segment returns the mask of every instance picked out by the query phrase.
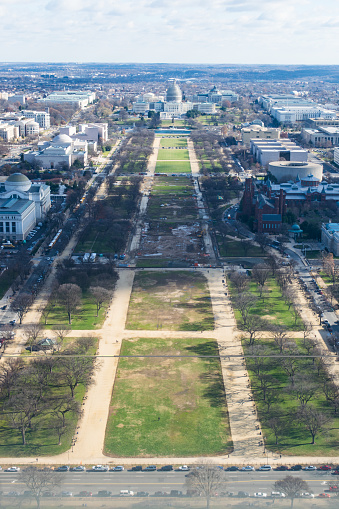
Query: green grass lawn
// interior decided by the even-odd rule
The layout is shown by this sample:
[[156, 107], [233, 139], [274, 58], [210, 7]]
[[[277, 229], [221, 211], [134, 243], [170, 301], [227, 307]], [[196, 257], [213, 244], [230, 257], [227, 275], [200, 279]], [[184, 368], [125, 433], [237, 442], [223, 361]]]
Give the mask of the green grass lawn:
[[[319, 433], [313, 446], [310, 433], [296, 419], [299, 403], [291, 387], [291, 381], [282, 366], [279, 358], [267, 360], [266, 367], [262, 372], [276, 380], [274, 401], [269, 412], [260, 388], [260, 384], [255, 373], [252, 368], [251, 360], [247, 357], [246, 361], [249, 372], [253, 393], [264, 434], [267, 438], [267, 447], [272, 451], [286, 455], [296, 456], [300, 455], [311, 456], [336, 456], [339, 438], [339, 416], [334, 415], [334, 411], [326, 401], [322, 389], [325, 373], [318, 375], [311, 358], [302, 358], [298, 359], [296, 372], [310, 375], [317, 390], [308, 405], [312, 405], [319, 411], [323, 412], [329, 419], [324, 431]], [[281, 415], [281, 420], [284, 424], [284, 429], [276, 446], [274, 435], [269, 425], [269, 418]], [[261, 340], [256, 341], [268, 351], [276, 355], [280, 352], [272, 339]], [[306, 350], [302, 346], [302, 339], [297, 339], [299, 354], [306, 354]], [[245, 339], [243, 343], [245, 355], [251, 353], [251, 349]]]
[[[104, 306], [99, 310], [98, 317], [96, 317], [96, 307], [94, 299], [89, 292], [83, 292], [81, 305], [78, 311], [72, 316], [72, 329], [87, 330], [97, 329], [101, 327], [106, 317], [106, 306]], [[54, 325], [63, 324], [68, 324], [67, 314], [63, 306], [57, 303], [52, 310], [47, 319], [47, 324], [43, 326], [47, 329], [51, 329]], [[41, 323], [43, 324], [46, 322], [42, 316]]]
[[162, 138], [160, 142], [160, 146], [161, 148], [164, 147], [164, 148], [169, 147], [187, 147], [187, 138], [182, 138], [173, 138], [172, 139], [168, 138]]
[[176, 356], [171, 358], [167, 357], [145, 358], [121, 358], [119, 364], [111, 402], [110, 413], [106, 430], [104, 453], [123, 457], [136, 456], [192, 456], [197, 455], [228, 454], [232, 448], [225, 395], [219, 359], [210, 359], [179, 357], [181, 355], [218, 355], [217, 343], [210, 339], [162, 339], [156, 338], [148, 339], [123, 340], [121, 355], [137, 355]]
[[189, 154], [188, 150], [184, 149], [160, 149], [158, 152], [158, 161], [165, 160], [189, 160]]
[[202, 274], [190, 271], [156, 273], [152, 272], [144, 272], [136, 274], [129, 306], [126, 328], [134, 330], [155, 330], [159, 329], [170, 330], [214, 330], [214, 320], [207, 281]]
[[[282, 296], [280, 288], [274, 279], [270, 278], [267, 282], [266, 286], [268, 290], [268, 293], [264, 300], [259, 298], [259, 293], [255, 282], [251, 282], [249, 287], [250, 291], [258, 297], [256, 305], [251, 308], [250, 314], [259, 315], [269, 323], [283, 325], [289, 330], [300, 330], [302, 323], [301, 319], [299, 317], [295, 325], [295, 319], [293, 313], [293, 308], [289, 309]], [[239, 311], [235, 307], [235, 316], [238, 324], [241, 325], [241, 316]], [[235, 297], [235, 291], [230, 282], [231, 298]]]
[[190, 173], [191, 171], [190, 161], [158, 161], [156, 165], [155, 172], [158, 173], [165, 173], [169, 174], [180, 173]]
[[[61, 445], [58, 445], [58, 437], [57, 432], [51, 425], [51, 420], [55, 419], [52, 412], [53, 408], [49, 406], [47, 401], [46, 406], [42, 406], [41, 412], [36, 416], [32, 418], [32, 426], [26, 430], [26, 445], [22, 445], [22, 440], [20, 431], [9, 426], [6, 420], [6, 398], [0, 398], [0, 457], [38, 457], [50, 455], [56, 455], [65, 452], [70, 448], [75, 432], [78, 421], [78, 416], [73, 412], [66, 413], [66, 432], [61, 439]], [[54, 382], [52, 378], [48, 388], [48, 393], [50, 398], [60, 398], [64, 395], [69, 398], [70, 393], [70, 389], [64, 385], [58, 383], [61, 381], [56, 377]], [[75, 388], [74, 399], [81, 404], [87, 390], [85, 385], [80, 384]], [[96, 352], [98, 342], [96, 338], [93, 345], [85, 352], [91, 356]], [[57, 365], [52, 369], [57, 376], [59, 370]], [[27, 355], [31, 355], [35, 358], [41, 358], [41, 356], [33, 353]], [[70, 340], [67, 338], [66, 342], [68, 347], [70, 346]], [[76, 337], [71, 339], [75, 341]]]

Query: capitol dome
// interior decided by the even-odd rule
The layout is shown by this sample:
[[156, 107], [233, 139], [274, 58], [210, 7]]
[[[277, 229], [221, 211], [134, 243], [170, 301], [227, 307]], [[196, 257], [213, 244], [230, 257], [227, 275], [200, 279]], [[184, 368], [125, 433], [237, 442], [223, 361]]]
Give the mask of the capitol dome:
[[59, 134], [52, 140], [52, 144], [58, 146], [68, 146], [72, 144], [72, 140], [68, 135], [64, 134]]
[[181, 102], [182, 100], [182, 93], [180, 88], [177, 84], [176, 82], [173, 82], [168, 88], [166, 92], [166, 101], [169, 102]]
[[25, 192], [29, 190], [31, 186], [31, 181], [24, 175], [20, 173], [13, 173], [13, 174], [9, 176], [5, 182], [5, 187], [6, 191], [20, 191]]

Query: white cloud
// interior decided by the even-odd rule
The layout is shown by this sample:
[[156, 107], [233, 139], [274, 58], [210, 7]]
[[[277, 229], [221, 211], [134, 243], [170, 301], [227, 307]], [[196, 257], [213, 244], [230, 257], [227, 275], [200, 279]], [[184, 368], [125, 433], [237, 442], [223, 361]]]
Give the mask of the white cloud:
[[[20, 0], [0, 0], [0, 18], [2, 25], [0, 40], [4, 43], [10, 39], [12, 43], [5, 60], [92, 60], [100, 54], [100, 60], [113, 61], [227, 62], [308, 63], [337, 63], [339, 44], [337, 33], [339, 22], [339, 0], [301, 0], [208, 0], [152, 0], [35, 0], [31, 2]], [[110, 49], [119, 47], [119, 55]]]

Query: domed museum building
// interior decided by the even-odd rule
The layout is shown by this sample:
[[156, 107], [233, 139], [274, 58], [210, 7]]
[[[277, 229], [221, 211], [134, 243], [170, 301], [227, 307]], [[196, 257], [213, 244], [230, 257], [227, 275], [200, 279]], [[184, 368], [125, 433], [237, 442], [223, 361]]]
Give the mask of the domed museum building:
[[36, 224], [40, 220], [44, 219], [51, 206], [50, 195], [50, 187], [43, 183], [33, 183], [24, 175], [20, 173], [14, 173], [5, 180], [0, 183], [0, 238], [10, 240], [24, 240], [30, 231]]

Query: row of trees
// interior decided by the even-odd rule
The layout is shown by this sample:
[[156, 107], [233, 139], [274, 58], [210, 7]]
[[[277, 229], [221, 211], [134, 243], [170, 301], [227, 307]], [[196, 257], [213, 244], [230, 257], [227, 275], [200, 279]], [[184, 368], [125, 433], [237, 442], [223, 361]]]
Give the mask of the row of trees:
[[84, 356], [95, 343], [94, 338], [79, 338], [74, 345], [57, 356], [49, 356], [27, 361], [21, 358], [9, 359], [0, 366], [0, 403], [2, 416], [6, 427], [17, 430], [21, 437], [22, 445], [26, 445], [28, 433], [32, 438], [39, 435], [40, 430], [47, 430], [57, 437], [59, 446], [64, 435], [70, 435], [70, 431], [81, 410], [80, 403], [76, 399], [76, 390], [80, 384], [86, 387], [91, 383], [94, 370], [93, 358]]

